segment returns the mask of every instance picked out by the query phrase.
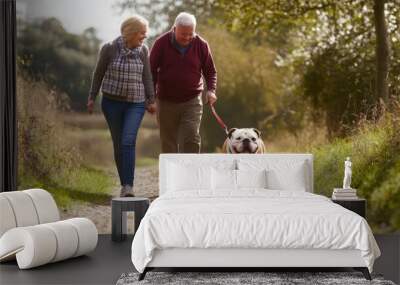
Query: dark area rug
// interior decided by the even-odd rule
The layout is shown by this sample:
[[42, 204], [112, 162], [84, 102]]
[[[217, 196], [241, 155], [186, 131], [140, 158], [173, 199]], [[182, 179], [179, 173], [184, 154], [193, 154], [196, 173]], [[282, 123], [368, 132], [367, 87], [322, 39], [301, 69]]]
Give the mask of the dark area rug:
[[174, 285], [193, 284], [233, 285], [260, 284], [275, 285], [279, 284], [286, 285], [309, 284], [340, 285], [354, 284], [395, 285], [392, 281], [384, 280], [381, 275], [372, 275], [373, 281], [366, 280], [361, 272], [148, 272], [144, 280], [138, 281], [139, 273], [130, 273], [122, 274], [116, 284], [118, 285], [155, 284], [159, 285], [168, 284]]

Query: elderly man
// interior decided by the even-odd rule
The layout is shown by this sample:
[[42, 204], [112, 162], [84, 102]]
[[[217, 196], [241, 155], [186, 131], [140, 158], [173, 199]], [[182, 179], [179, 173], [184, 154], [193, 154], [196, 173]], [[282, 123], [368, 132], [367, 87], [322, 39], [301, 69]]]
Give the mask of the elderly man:
[[[163, 153], [174, 153], [178, 152], [195, 153], [200, 153], [201, 138], [199, 132], [202, 114], [202, 106], [203, 76], [206, 84], [208, 103], [212, 104], [218, 99], [215, 95], [217, 76], [210, 49], [207, 42], [195, 33], [196, 20], [193, 15], [183, 12], [178, 15], [172, 29], [159, 37], [155, 42], [150, 53], [150, 61], [153, 80], [156, 87], [157, 109], [158, 120], [160, 129], [161, 147]], [[182, 143], [178, 149], [178, 136]]]

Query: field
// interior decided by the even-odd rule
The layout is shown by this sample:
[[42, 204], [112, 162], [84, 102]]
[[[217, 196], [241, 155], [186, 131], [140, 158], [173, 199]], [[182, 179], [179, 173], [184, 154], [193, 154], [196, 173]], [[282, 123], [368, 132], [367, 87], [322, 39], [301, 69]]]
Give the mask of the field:
[[[64, 113], [62, 116], [65, 126], [66, 137], [78, 147], [79, 151], [82, 155], [85, 164], [94, 168], [98, 168], [106, 170], [115, 170], [115, 165], [113, 155], [113, 150], [111, 136], [106, 122], [104, 116], [100, 113], [90, 115], [82, 113]], [[137, 167], [152, 165], [157, 163], [160, 148], [159, 135], [154, 116], [152, 116], [146, 113], [137, 137], [136, 152], [136, 163]]]

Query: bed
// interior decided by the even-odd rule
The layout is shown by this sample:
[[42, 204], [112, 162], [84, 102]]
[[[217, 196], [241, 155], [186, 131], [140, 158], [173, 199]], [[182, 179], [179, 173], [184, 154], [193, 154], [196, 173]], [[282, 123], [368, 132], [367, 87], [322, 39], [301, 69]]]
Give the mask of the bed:
[[381, 254], [366, 220], [360, 216], [332, 202], [329, 198], [313, 193], [313, 155], [307, 154], [161, 154], [159, 162], [159, 179], [160, 195], [151, 205], [135, 234], [132, 245], [132, 263], [140, 273], [139, 280], [143, 279], [147, 271], [155, 268], [188, 267], [233, 267], [238, 269], [260, 267], [351, 267], [362, 271], [366, 278], [370, 280], [374, 261]]

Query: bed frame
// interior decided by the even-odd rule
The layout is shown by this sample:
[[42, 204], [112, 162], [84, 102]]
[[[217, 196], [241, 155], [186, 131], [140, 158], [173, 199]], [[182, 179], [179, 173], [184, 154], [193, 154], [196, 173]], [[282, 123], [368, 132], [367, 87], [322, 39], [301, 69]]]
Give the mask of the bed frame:
[[239, 249], [235, 248], [219, 249], [194, 249], [170, 248], [172, 249], [156, 250], [154, 253], [153, 259], [139, 276], [139, 280], [143, 280], [147, 272], [157, 268], [230, 268], [241, 271], [257, 268], [327, 268], [349, 267], [362, 272], [367, 281], [372, 279], [359, 250], [344, 250], [310, 249]]
[[[230, 268], [236, 271], [244, 271], [256, 268], [260, 269], [271, 268], [352, 268], [363, 273], [364, 277], [368, 280], [372, 279], [359, 250], [340, 250], [318, 249], [276, 249], [222, 248], [199, 249], [195, 248], [170, 248], [168, 249], [157, 249], [154, 253], [153, 259], [139, 276], [139, 280], [143, 280], [147, 272], [159, 268]], [[210, 160], [210, 164], [215, 159], [233, 159], [250, 157], [254, 157], [254, 154], [170, 154], [161, 154], [159, 162], [160, 184], [160, 196], [167, 190], [163, 187], [166, 183], [166, 165], [168, 160], [181, 159], [189, 160], [204, 159]], [[313, 154], [260, 154], [264, 159], [273, 158], [281, 158], [307, 161], [308, 169], [306, 176], [308, 183], [306, 191], [313, 192]]]

